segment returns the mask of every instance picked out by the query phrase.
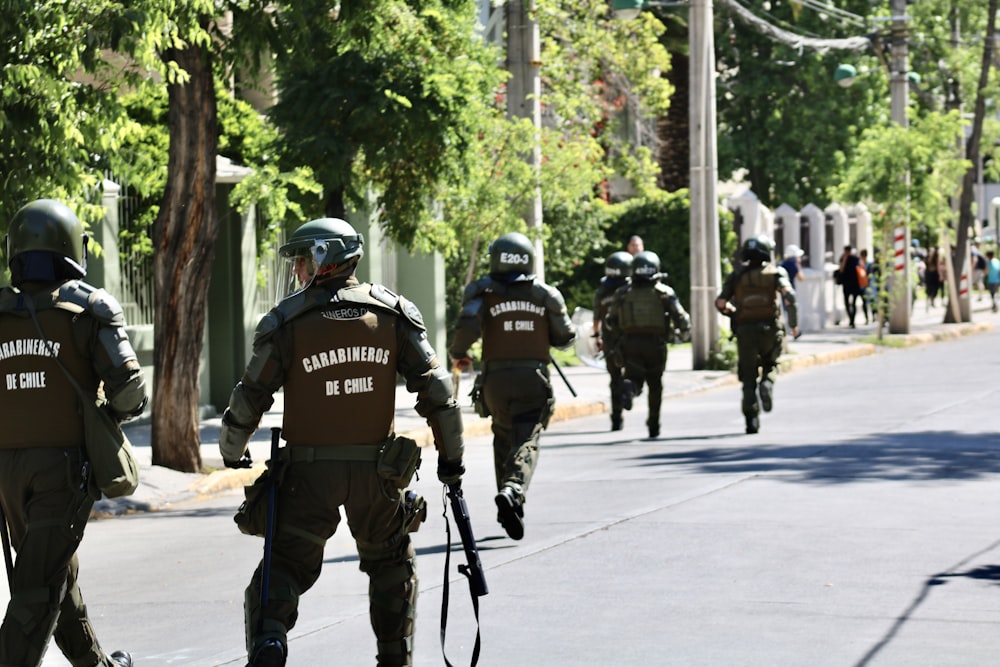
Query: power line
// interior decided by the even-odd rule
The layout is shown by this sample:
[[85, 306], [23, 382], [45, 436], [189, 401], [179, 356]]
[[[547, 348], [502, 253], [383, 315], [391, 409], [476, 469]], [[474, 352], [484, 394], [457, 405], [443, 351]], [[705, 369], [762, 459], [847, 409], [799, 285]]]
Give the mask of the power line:
[[[796, 34], [778, 27], [760, 18], [734, 0], [718, 0], [720, 5], [724, 6], [739, 18], [761, 33], [798, 50], [805, 48], [813, 50], [822, 54], [832, 50], [864, 51], [870, 47], [870, 40], [868, 36], [830, 39], [808, 37]], [[803, 0], [808, 3], [816, 0]]]

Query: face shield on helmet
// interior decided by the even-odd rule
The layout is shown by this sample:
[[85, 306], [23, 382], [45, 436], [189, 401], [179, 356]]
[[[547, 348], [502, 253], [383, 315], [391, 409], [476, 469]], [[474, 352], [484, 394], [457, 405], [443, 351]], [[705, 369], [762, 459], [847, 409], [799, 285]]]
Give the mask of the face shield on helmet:
[[13, 216], [4, 244], [12, 281], [15, 286], [31, 281], [50, 282], [81, 278], [86, 275], [87, 252], [89, 238], [83, 231], [83, 224], [65, 204], [51, 199], [39, 199], [24, 206]]
[[501, 236], [491, 243], [488, 250], [490, 258], [490, 273], [492, 277], [512, 282], [534, 280], [534, 248], [529, 238], [523, 234], [515, 232]]
[[363, 255], [363, 235], [359, 233], [346, 221], [336, 218], [322, 218], [305, 223], [294, 232], [286, 243], [279, 248], [279, 254], [284, 260], [279, 267], [279, 274], [277, 278], [277, 296], [279, 300], [307, 286], [315, 280], [352, 274]]

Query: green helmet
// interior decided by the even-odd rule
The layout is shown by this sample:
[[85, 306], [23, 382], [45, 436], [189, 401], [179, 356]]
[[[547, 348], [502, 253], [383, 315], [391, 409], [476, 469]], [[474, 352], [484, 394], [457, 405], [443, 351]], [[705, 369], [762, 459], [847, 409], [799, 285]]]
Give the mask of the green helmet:
[[655, 252], [649, 251], [644, 251], [639, 253], [633, 258], [632, 267], [632, 274], [633, 280], [646, 281], [654, 281], [659, 277], [661, 265], [659, 257]]
[[512, 281], [534, 279], [534, 250], [531, 241], [523, 234], [514, 232], [501, 236], [491, 243], [488, 250], [490, 257], [490, 275], [496, 277], [504, 277]]
[[282, 257], [289, 258], [304, 256], [312, 258], [318, 271], [325, 267], [334, 267], [338, 269], [337, 273], [342, 273], [345, 268], [353, 268], [363, 256], [364, 238], [347, 222], [338, 218], [321, 218], [307, 222], [295, 230], [287, 242], [279, 248], [279, 253]]
[[49, 199], [39, 199], [26, 205], [15, 213], [5, 239], [5, 248], [8, 266], [11, 270], [12, 281], [16, 286], [23, 282], [36, 280], [43, 281], [81, 278], [86, 275], [87, 248], [89, 239], [84, 232], [82, 222], [64, 203]]
[[619, 251], [610, 255], [605, 262], [605, 276], [609, 278], [624, 278], [632, 275], [633, 258], [630, 253], [623, 251]]
[[774, 245], [770, 238], [764, 234], [747, 239], [744, 243], [741, 250], [741, 255], [742, 261], [751, 262], [770, 262], [771, 260]]

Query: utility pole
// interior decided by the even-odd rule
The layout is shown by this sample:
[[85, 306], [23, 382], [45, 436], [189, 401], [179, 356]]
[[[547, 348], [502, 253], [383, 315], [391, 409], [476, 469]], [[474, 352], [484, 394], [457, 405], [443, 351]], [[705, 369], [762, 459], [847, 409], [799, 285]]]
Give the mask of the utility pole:
[[[506, 4], [507, 48], [507, 66], [511, 75], [507, 88], [508, 116], [512, 118], [526, 118], [532, 121], [536, 133], [529, 161], [536, 179], [541, 170], [541, 147], [540, 134], [541, 128], [540, 37], [538, 23], [534, 16], [535, 8], [533, 0], [508, 0]], [[542, 205], [540, 188], [536, 186], [524, 215], [526, 223], [535, 239], [535, 272], [540, 280], [544, 280], [544, 255], [541, 237], [542, 215]]]
[[[891, 119], [902, 128], [908, 128], [907, 110], [909, 96], [906, 0], [892, 0], [891, 6], [892, 18], [890, 43], [891, 73], [890, 87], [891, 105]], [[889, 333], [910, 333], [911, 300], [911, 269], [910, 253], [911, 243], [909, 225], [909, 201], [907, 201], [905, 219], [897, 224], [897, 229], [902, 226], [901, 235], [902, 255], [899, 247], [900, 241], [896, 241], [896, 254], [894, 268], [894, 287], [890, 294]], [[908, 171], [903, 177], [909, 186], [910, 176]], [[909, 199], [909, 187], [907, 188], [907, 199]], [[902, 283], [902, 290], [897, 284]]]
[[712, 0], [692, 0], [689, 9], [689, 67], [691, 102], [690, 109], [690, 271], [693, 369], [700, 370], [707, 366], [710, 351], [717, 346], [719, 335], [719, 324], [714, 302], [721, 286], [719, 229], [717, 191], [716, 102], [715, 67]]

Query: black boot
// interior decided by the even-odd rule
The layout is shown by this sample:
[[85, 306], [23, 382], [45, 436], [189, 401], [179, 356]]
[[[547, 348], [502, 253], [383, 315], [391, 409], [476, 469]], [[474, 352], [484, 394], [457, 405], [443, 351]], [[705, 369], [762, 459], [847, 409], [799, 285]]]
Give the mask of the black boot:
[[131, 656], [128, 652], [122, 651], [114, 651], [108, 658], [115, 667], [133, 667], [133, 661]]
[[523, 507], [515, 491], [510, 486], [505, 486], [495, 497], [495, 502], [498, 508], [498, 520], [511, 539], [518, 540], [522, 539], [524, 534]]
[[624, 410], [628, 411], [632, 409], [633, 405], [633, 399], [635, 395], [635, 390], [633, 382], [627, 379], [623, 380], [622, 387], [621, 403]]
[[762, 409], [766, 412], [771, 412], [773, 405], [773, 384], [769, 381], [765, 380], [760, 383], [759, 390], [761, 405]]
[[611, 420], [611, 431], [619, 431], [623, 429], [623, 424], [621, 415], [612, 415]]
[[756, 434], [759, 430], [759, 418], [756, 416], [746, 416], [746, 434]]
[[250, 659], [247, 667], [284, 667], [286, 662], [287, 650], [284, 643], [277, 639], [268, 639], [254, 649], [253, 654]]

